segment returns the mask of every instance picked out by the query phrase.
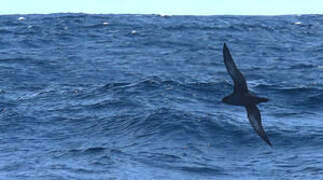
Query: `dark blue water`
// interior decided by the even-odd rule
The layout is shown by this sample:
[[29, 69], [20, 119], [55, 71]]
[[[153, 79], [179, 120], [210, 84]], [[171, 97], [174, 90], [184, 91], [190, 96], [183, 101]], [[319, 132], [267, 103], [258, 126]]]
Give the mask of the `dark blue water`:
[[[178, 180], [217, 179], [323, 179], [323, 16], [316, 15], [296, 16], [176, 16], [164, 17], [153, 15], [96, 15], [74, 14], [53, 14], [49, 15], [26, 15], [24, 20], [18, 20], [19, 16], [0, 16], [0, 179], [38, 179], [42, 180], [71, 179], [139, 179], [174, 179]], [[270, 101], [259, 106], [262, 113], [264, 127], [273, 145], [272, 149], [259, 138], [249, 124], [244, 108], [225, 105], [220, 100], [232, 92], [232, 83], [223, 63], [222, 48], [224, 41], [228, 44], [237, 65], [245, 76], [251, 91], [260, 96], [267, 97]]]

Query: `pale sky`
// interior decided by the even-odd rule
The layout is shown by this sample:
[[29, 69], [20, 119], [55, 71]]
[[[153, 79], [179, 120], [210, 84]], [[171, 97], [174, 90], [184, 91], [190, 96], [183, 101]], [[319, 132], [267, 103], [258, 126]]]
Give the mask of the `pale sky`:
[[83, 12], [81, 13], [100, 14], [157, 14], [180, 15], [272, 15], [295, 14], [323, 14], [323, 0], [0, 0], [0, 14], [37, 14], [60, 13], [64, 13], [69, 12], [76, 13]]

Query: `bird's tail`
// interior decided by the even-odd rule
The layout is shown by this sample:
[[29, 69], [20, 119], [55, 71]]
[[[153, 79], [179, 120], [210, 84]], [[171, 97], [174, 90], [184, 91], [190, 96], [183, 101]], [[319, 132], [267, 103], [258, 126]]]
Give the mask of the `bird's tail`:
[[269, 99], [261, 97], [256, 97], [257, 104], [265, 102], [268, 102], [269, 100]]

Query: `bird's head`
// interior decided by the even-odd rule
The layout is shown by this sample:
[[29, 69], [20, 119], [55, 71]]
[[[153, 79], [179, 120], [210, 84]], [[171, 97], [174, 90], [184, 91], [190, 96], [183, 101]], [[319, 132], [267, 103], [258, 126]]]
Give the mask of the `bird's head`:
[[222, 101], [224, 103], [228, 103], [229, 96], [227, 96], [223, 98]]

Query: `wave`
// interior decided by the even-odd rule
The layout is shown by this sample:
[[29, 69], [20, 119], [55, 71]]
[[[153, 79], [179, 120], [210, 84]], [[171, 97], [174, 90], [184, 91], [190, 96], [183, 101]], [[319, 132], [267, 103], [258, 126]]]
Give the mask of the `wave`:
[[[185, 111], [167, 108], [152, 109], [143, 110], [133, 114], [115, 115], [109, 118], [109, 122], [105, 122], [106, 131], [111, 131], [122, 136], [126, 134], [131, 134], [139, 146], [152, 141], [157, 143], [164, 142], [175, 142], [179, 145], [186, 146], [188, 142], [193, 144], [192, 150], [195, 148], [198, 152], [200, 148], [195, 146], [200, 143], [205, 144], [209, 143], [216, 147], [225, 147], [223, 148], [244, 146], [249, 147], [258, 146], [263, 142], [254, 131], [250, 125], [244, 112], [241, 114], [234, 115], [220, 111], [216, 113], [208, 114], [204, 112], [197, 112], [190, 110]], [[312, 146], [318, 146], [322, 144], [322, 129], [311, 126], [292, 126], [272, 121], [274, 122], [265, 122], [265, 128], [273, 144], [281, 148], [285, 147], [298, 146], [300, 144]]]

